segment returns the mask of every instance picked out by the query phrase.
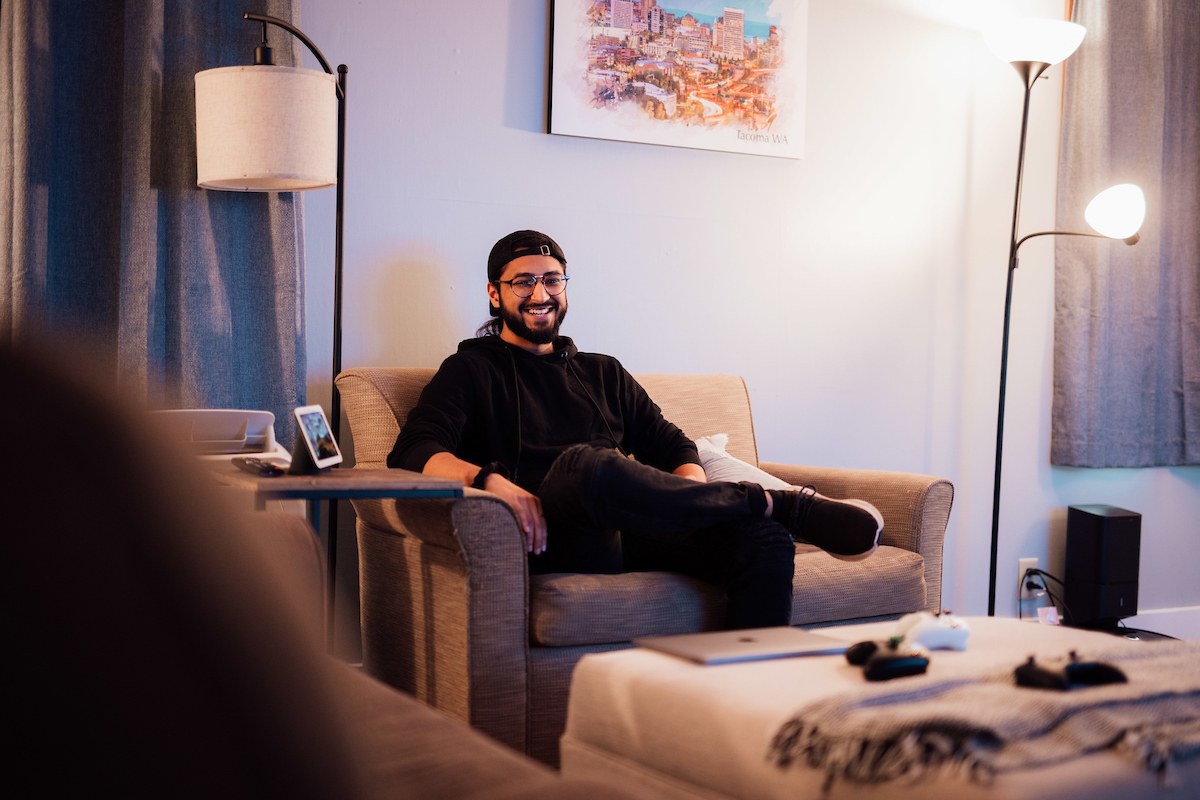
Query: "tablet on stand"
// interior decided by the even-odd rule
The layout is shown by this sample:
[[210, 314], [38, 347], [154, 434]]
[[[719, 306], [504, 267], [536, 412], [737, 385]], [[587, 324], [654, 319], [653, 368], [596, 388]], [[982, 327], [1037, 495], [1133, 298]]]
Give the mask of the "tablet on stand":
[[343, 457], [333, 436], [321, 405], [310, 405], [296, 408], [294, 412], [298, 426], [298, 434], [292, 453], [292, 463], [288, 471], [291, 474], [310, 474], [320, 472], [343, 461]]

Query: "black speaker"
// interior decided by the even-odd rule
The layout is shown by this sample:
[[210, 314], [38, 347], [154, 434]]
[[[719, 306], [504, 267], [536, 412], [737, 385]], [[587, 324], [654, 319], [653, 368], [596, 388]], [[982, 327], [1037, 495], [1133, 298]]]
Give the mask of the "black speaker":
[[1101, 627], [1114, 624], [1119, 619], [1136, 615], [1139, 571], [1141, 514], [1108, 505], [1068, 506], [1064, 603], [1069, 611], [1068, 624], [1082, 627]]

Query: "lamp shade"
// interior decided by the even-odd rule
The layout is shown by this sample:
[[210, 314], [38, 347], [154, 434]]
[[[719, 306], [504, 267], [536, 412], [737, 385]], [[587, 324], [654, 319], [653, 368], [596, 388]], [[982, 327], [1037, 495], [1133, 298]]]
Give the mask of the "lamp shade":
[[1135, 184], [1119, 184], [1102, 191], [1090, 202], [1085, 211], [1085, 221], [1101, 235], [1116, 239], [1127, 239], [1138, 232], [1144, 221], [1146, 213], [1146, 201], [1143, 191]]
[[296, 191], [325, 188], [337, 184], [337, 98], [335, 77], [320, 71], [276, 66], [235, 66], [206, 70], [196, 74], [197, 182], [201, 188], [235, 191]]
[[991, 23], [984, 32], [985, 41], [993, 52], [1002, 60], [1008, 62], [1038, 62], [1054, 65], [1068, 58], [1080, 45], [1087, 30], [1083, 26], [1067, 21], [1036, 18], [1008, 18]]

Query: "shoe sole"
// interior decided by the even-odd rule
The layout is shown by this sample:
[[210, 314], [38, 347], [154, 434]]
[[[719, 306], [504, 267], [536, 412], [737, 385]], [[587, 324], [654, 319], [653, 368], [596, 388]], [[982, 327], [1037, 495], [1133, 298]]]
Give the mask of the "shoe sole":
[[845, 555], [824, 551], [833, 558], [848, 562], [856, 562], [868, 558], [877, 551], [884, 523], [883, 519], [877, 508], [868, 502], [855, 499], [848, 499], [840, 500], [821, 495], [818, 492], [817, 497], [830, 501], [854, 506], [866, 511], [872, 516], [876, 523], [876, 529], [873, 546], [869, 550], [853, 555]]

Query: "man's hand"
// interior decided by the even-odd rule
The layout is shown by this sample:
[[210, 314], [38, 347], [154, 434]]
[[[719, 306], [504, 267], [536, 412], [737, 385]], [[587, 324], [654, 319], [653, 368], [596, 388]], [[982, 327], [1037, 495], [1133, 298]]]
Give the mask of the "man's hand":
[[516, 513], [522, 529], [525, 535], [527, 552], [538, 554], [545, 552], [547, 543], [547, 528], [539, 498], [496, 473], [487, 476], [485, 487], [486, 491], [496, 494], [507, 502]]
[[[541, 553], [546, 550], [547, 538], [547, 529], [539, 498], [507, 480], [498, 474], [493, 473], [486, 478], [485, 489], [505, 500], [515, 511], [526, 540], [526, 552]], [[424, 466], [423, 473], [462, 481], [464, 486], [471, 487], [482, 468], [458, 458], [447, 452], [442, 452], [431, 456]]]

